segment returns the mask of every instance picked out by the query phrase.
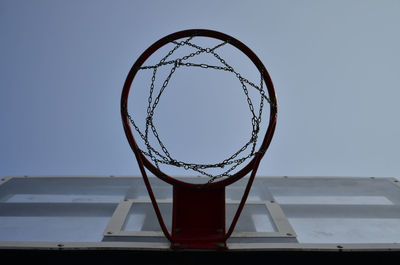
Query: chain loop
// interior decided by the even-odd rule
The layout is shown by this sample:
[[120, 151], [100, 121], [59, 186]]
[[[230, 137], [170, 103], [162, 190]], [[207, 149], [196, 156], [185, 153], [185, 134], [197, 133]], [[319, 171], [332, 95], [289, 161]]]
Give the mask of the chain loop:
[[[230, 176], [230, 173], [246, 160], [258, 153], [255, 150], [262, 117], [262, 110], [264, 106], [264, 100], [271, 104], [271, 100], [267, 96], [263, 87], [263, 73], [262, 68], [257, 68], [260, 72], [260, 85], [257, 85], [245, 78], [231, 66], [222, 58], [215, 51], [230, 41], [225, 41], [213, 47], [203, 48], [191, 42], [194, 37], [194, 35], [182, 41], [171, 41], [175, 46], [156, 65], [142, 66], [138, 70], [144, 70], [151, 69], [153, 70], [147, 103], [147, 114], [144, 134], [139, 128], [132, 117], [128, 112], [127, 108], [125, 107], [126, 114], [130, 122], [141, 138], [143, 140], [147, 150], [141, 150], [141, 152], [151, 159], [159, 169], [159, 164], [170, 165], [194, 171], [206, 176], [210, 177], [209, 184], [217, 179]], [[209, 164], [204, 164], [188, 163], [174, 159], [161, 139], [153, 122], [153, 117], [157, 106], [163, 93], [168, 85], [171, 78], [179, 66], [192, 67], [199, 67], [205, 69], [211, 69], [229, 72], [233, 73], [240, 82], [252, 116], [251, 120], [252, 126], [252, 130], [250, 140], [237, 151], [228, 158], [219, 163]], [[156, 77], [158, 68], [169, 65], [173, 65], [167, 77], [162, 84], [159, 92], [153, 100]], [[203, 53], [211, 54], [223, 65], [219, 66], [202, 63], [200, 64], [187, 61], [187, 60]], [[168, 61], [167, 60], [176, 50], [184, 46], [188, 46], [196, 49], [196, 51], [177, 59]], [[259, 110], [256, 115], [252, 101], [247, 86], [255, 88], [260, 93], [260, 101]], [[150, 130], [159, 145], [162, 152], [158, 151], [150, 145], [149, 136]], [[214, 175], [204, 170], [215, 168], [224, 168], [229, 167], [222, 173]], [[238, 158], [239, 155], [250, 147], [250, 150], [248, 154]]]

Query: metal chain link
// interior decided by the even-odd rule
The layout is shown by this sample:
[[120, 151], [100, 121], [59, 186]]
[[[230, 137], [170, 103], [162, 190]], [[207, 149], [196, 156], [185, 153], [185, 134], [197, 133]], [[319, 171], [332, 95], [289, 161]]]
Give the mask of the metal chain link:
[[[256, 154], [255, 150], [262, 117], [262, 110], [264, 106], [264, 99], [271, 105], [271, 100], [267, 97], [263, 88], [263, 73], [260, 69], [260, 86], [256, 85], [252, 82], [245, 78], [239, 73], [214, 51], [230, 42], [227, 40], [211, 48], [203, 48], [191, 42], [194, 36], [192, 36], [181, 42], [171, 41], [175, 46], [155, 65], [145, 66], [141, 66], [139, 70], [153, 69], [149, 93], [147, 111], [146, 124], [144, 133], [142, 132], [126, 109], [126, 113], [129, 120], [145, 144], [147, 151], [141, 149], [141, 152], [150, 158], [159, 169], [159, 164], [165, 164], [183, 168], [187, 170], [192, 170], [206, 176], [210, 177], [209, 183], [223, 177], [229, 177], [231, 172], [248, 159]], [[188, 67], [197, 67], [231, 72], [237, 77], [240, 82], [252, 116], [252, 132], [249, 141], [228, 158], [219, 163], [209, 164], [203, 164], [189, 163], [176, 160], [172, 157], [159, 135], [153, 121], [154, 113], [160, 99], [176, 69], [181, 66]], [[203, 53], [207, 53], [212, 55], [220, 61], [223, 66], [219, 66], [206, 64], [200, 64], [189, 62], [183, 62]], [[158, 68], [169, 65], [173, 65], [167, 77], [164, 81], [157, 95], [153, 100], [156, 76]], [[195, 47], [196, 51], [175, 60], [166, 61], [176, 50], [183, 46]], [[249, 95], [247, 85], [256, 89], [260, 94], [260, 103], [258, 115], [256, 115], [252, 101]], [[161, 148], [162, 152], [158, 151], [150, 145], [149, 136], [150, 129]], [[224, 168], [228, 166], [230, 167], [222, 173], [215, 175], [204, 171], [211, 168]], [[246, 150], [251, 145], [251, 151], [246, 155], [239, 158], [237, 157]]]

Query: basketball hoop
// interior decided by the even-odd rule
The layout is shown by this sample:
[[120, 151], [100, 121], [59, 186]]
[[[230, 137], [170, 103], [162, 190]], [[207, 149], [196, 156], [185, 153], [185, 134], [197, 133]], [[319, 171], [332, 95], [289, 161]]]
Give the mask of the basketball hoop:
[[[143, 52], [131, 68], [124, 85], [121, 98], [121, 111], [123, 126], [129, 143], [134, 153], [163, 233], [170, 242], [172, 248], [213, 248], [226, 247], [226, 241], [232, 233], [244, 206], [260, 162], [271, 142], [275, 129], [277, 113], [277, 104], [275, 92], [271, 79], [265, 67], [260, 60], [246, 45], [232, 37], [216, 31], [201, 29], [179, 31], [169, 35], [156, 42]], [[193, 67], [208, 68], [233, 73], [238, 79], [246, 96], [252, 118], [252, 134], [249, 141], [236, 152], [220, 162], [204, 164], [179, 161], [172, 156], [163, 143], [153, 122], [153, 115], [159, 100], [172, 75], [178, 67]], [[147, 114], [145, 131], [141, 131], [128, 111], [128, 99], [131, 86], [138, 71], [147, 69], [153, 70]], [[162, 180], [173, 186], [173, 200], [172, 229], [171, 234], [167, 229], [161, 214], [147, 175], [146, 169]], [[255, 84], [244, 77], [223, 59], [217, 52], [222, 46], [230, 44], [247, 56], [254, 64], [260, 75], [260, 85]], [[238, 208], [227, 231], [225, 227], [225, 187], [239, 180], [251, 172], [250, 176]], [[182, 181], [168, 175], [160, 169], [159, 164], [164, 164], [198, 172], [202, 175], [209, 177], [209, 182], [202, 184], [195, 184]], [[263, 102], [268, 102], [270, 106], [269, 124], [259, 149], [255, 150], [261, 121]], [[158, 95], [154, 93], [155, 79], [158, 68], [166, 65], [172, 66], [171, 70], [162, 85]], [[162, 47], [170, 43], [174, 47], [155, 65], [144, 65], [147, 59]], [[208, 54], [218, 60], [221, 64], [215, 65], [200, 63], [194, 63], [188, 60], [194, 58], [200, 54]], [[217, 45], [210, 47], [202, 47], [193, 41], [198, 37], [205, 37], [222, 41]], [[260, 109], [257, 113], [248, 94], [248, 87], [256, 89], [260, 96]], [[194, 51], [171, 61], [170, 56], [183, 46], [190, 46]], [[132, 128], [136, 131], [145, 144], [147, 150], [140, 149], [135, 140]], [[160, 152], [150, 144], [149, 137], [151, 132], [162, 150]], [[219, 174], [212, 174], [206, 171], [211, 168], [218, 168], [225, 169]], [[248, 154], [241, 156], [245, 149], [250, 150]], [[248, 163], [240, 169], [238, 168], [248, 161]], [[266, 94], [264, 88], [264, 83], [266, 88]]]

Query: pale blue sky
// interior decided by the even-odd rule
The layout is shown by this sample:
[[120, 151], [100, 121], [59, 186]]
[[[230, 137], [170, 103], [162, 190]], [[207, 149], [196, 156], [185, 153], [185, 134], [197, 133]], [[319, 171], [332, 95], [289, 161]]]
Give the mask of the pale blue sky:
[[[397, 177], [400, 173], [400, 125], [398, 121], [400, 90], [400, 1], [337, 0], [333, 1], [82, 1], [1, 1], [0, 3], [0, 176], [19, 175], [138, 175], [139, 171], [122, 129], [119, 110], [119, 99], [125, 77], [136, 58], [151, 44], [165, 35], [182, 29], [203, 28], [218, 30], [241, 40], [255, 52], [268, 68], [277, 92], [279, 111], [277, 129], [272, 143], [259, 169], [259, 175], [322, 176], [358, 176]], [[180, 146], [179, 140], [172, 139], [170, 145]], [[206, 134], [202, 132], [197, 135], [189, 134], [195, 138]]]

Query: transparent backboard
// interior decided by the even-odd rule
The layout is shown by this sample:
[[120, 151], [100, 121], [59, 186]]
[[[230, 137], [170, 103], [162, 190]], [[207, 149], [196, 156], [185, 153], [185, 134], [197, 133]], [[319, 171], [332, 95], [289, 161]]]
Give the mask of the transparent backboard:
[[[290, 248], [313, 249], [317, 248], [328, 249], [346, 248], [355, 249], [399, 249], [400, 237], [400, 188], [398, 180], [389, 178], [316, 177], [257, 177], [234, 233], [227, 243], [228, 249], [286, 249]], [[7, 177], [0, 180], [0, 247], [49, 248], [80, 248], [101, 247], [168, 249], [169, 243], [162, 233], [141, 177], [112, 176], [102, 177], [79, 177], [48, 176], [44, 177]], [[151, 182], [167, 227], [171, 229], [172, 209], [172, 186], [152, 177]], [[226, 225], [229, 226], [243, 192], [247, 178], [226, 187]], [[205, 181], [193, 177], [190, 181]]]

